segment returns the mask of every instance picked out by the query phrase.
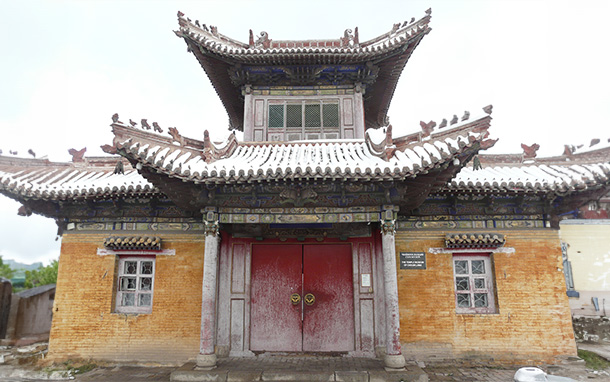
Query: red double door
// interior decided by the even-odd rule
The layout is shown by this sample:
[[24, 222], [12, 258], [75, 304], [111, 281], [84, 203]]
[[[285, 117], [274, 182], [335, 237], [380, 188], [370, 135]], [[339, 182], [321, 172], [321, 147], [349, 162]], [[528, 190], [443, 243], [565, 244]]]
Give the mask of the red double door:
[[252, 245], [251, 278], [250, 349], [254, 351], [329, 352], [341, 352], [354, 350], [354, 306], [351, 244], [256, 244]]

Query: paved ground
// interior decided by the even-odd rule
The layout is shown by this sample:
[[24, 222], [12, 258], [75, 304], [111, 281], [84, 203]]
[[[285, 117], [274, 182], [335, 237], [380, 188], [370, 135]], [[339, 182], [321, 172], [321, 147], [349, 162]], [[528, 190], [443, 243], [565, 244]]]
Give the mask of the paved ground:
[[[481, 367], [471, 368], [452, 365], [434, 365], [428, 366], [423, 369], [427, 374], [430, 382], [511, 382], [518, 367], [502, 368], [491, 368]], [[151, 367], [119, 366], [98, 368], [84, 374], [75, 376], [75, 381], [103, 382], [114, 381], [120, 382], [125, 381], [139, 382], [150, 381], [169, 381], [171, 373], [178, 368], [172, 367]], [[584, 368], [572, 368], [554, 371], [556, 375], [573, 378], [578, 381], [610, 382], [610, 376], [585, 371]], [[18, 376], [10, 377], [0, 377], [2, 382], [17, 382], [39, 380], [39, 378], [22, 378]], [[2, 369], [9, 366], [0, 366], [0, 374]]]
[[[479, 367], [473, 368], [450, 365], [435, 365], [422, 368], [428, 376], [430, 382], [511, 382], [518, 367], [496, 368]], [[85, 374], [76, 376], [76, 381], [100, 382], [105, 381], [169, 381], [170, 375], [175, 368], [160, 367], [154, 368], [124, 367], [97, 369]], [[550, 371], [556, 375], [573, 378], [578, 381], [610, 382], [610, 376], [587, 371], [582, 367], [570, 367]], [[285, 367], [290, 368], [290, 362], [283, 362]], [[342, 368], [347, 366], [349, 362], [339, 366]], [[273, 367], [271, 363], [266, 364]], [[356, 366], [354, 371], [360, 367]]]
[[[382, 360], [358, 358], [313, 356], [305, 357], [275, 356], [260, 356], [256, 358], [220, 359], [216, 371], [225, 375], [241, 375], [243, 381], [247, 381], [247, 375], [260, 375], [264, 372], [281, 374], [288, 371], [297, 373], [307, 371], [323, 373], [336, 371], [336, 377], [340, 372], [351, 371], [355, 373], [367, 371], [371, 377], [376, 373], [383, 373]], [[428, 364], [418, 364], [426, 374], [430, 382], [511, 382], [519, 366], [509, 367], [468, 367], [452, 361], [442, 363]], [[106, 381], [169, 381], [171, 373], [177, 370], [192, 370], [192, 365], [185, 365], [181, 368], [175, 367], [105, 366], [96, 368], [84, 374], [77, 374], [72, 378], [77, 381], [101, 382]], [[586, 370], [582, 362], [574, 362], [567, 365], [557, 366], [539, 366], [551, 375], [569, 377], [577, 381], [610, 382], [610, 371], [598, 372]], [[36, 370], [33, 366], [0, 365], [0, 382], [16, 382], [49, 379], [49, 375]], [[602, 353], [606, 350], [610, 356], [610, 346], [587, 346], [586, 349]], [[418, 369], [413, 365], [410, 370]], [[405, 379], [406, 382], [413, 379]]]

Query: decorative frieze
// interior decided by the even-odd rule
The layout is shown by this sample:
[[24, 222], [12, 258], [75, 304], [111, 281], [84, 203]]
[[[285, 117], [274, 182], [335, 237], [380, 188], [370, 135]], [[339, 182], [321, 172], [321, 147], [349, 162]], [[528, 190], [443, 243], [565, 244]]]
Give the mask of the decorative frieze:
[[447, 234], [445, 240], [445, 244], [447, 248], [480, 248], [499, 247], [504, 245], [506, 241], [505, 236], [501, 234], [479, 233], [454, 233], [450, 234]]
[[484, 216], [476, 215], [454, 216], [442, 216], [419, 217], [410, 217], [400, 216], [397, 225], [397, 230], [437, 229], [534, 229], [540, 229], [548, 227], [546, 219], [541, 215], [500, 215]]
[[72, 220], [66, 225], [65, 231], [71, 233], [101, 231], [177, 231], [185, 233], [191, 232], [196, 233], [201, 233], [204, 228], [204, 224], [200, 220], [192, 219], [166, 218], [116, 218], [112, 219], [106, 218], [80, 220], [76, 221]]
[[104, 240], [103, 244], [106, 249], [115, 250], [161, 250], [161, 238], [153, 236], [136, 236], [126, 237], [114, 236], [110, 236]]
[[309, 223], [343, 223], [366, 222], [376, 222], [380, 221], [380, 206], [366, 206], [364, 207], [350, 207], [346, 208], [330, 207], [303, 207], [281, 208], [219, 208], [219, 219], [220, 223], [233, 223], [240, 224], [247, 223], [280, 224]]

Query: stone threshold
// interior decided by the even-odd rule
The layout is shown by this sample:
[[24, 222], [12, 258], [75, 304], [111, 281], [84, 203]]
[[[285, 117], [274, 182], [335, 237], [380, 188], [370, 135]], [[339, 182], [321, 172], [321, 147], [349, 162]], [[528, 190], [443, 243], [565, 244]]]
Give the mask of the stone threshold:
[[[274, 382], [327, 381], [362, 382], [429, 382], [427, 374], [418, 366], [409, 364], [403, 370], [391, 371], [385, 370], [381, 364], [371, 367], [370, 362], [359, 362], [359, 359], [350, 358], [325, 361], [312, 360], [306, 358], [295, 361], [292, 357], [278, 357], [269, 363], [269, 359], [261, 359], [253, 361], [249, 358], [232, 358], [219, 364], [217, 368], [210, 370], [201, 370], [197, 368], [195, 362], [190, 362], [171, 373], [170, 381], [204, 381], [227, 382], [274, 381]], [[347, 370], [351, 367], [356, 370]]]

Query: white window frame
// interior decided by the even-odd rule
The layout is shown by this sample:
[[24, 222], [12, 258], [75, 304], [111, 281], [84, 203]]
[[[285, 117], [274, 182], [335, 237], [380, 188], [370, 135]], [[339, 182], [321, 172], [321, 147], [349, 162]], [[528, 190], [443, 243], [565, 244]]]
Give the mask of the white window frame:
[[[453, 279], [455, 298], [456, 313], [463, 314], [490, 314], [497, 313], [494, 290], [495, 284], [495, 279], [493, 273], [492, 260], [489, 254], [484, 255], [479, 253], [469, 254], [460, 253], [452, 255], [453, 275]], [[472, 261], [483, 261], [484, 269], [484, 273], [473, 273]], [[485, 294], [487, 301], [487, 306], [475, 306], [475, 299], [479, 298]], [[456, 264], [457, 261], [467, 261], [467, 272], [458, 271]], [[465, 301], [464, 297], [468, 295], [469, 307], [461, 306]], [[463, 289], [466, 285], [466, 280], [468, 289]]]
[[[154, 282], [156, 270], [156, 255], [142, 255], [138, 256], [130, 255], [121, 255], [118, 259], [118, 266], [116, 290], [115, 313], [125, 313], [148, 314], [152, 313], [152, 308], [154, 300]], [[135, 273], [129, 273], [125, 266], [129, 262], [136, 262], [137, 264]], [[152, 271], [150, 273], [141, 266], [145, 262], [152, 262]], [[125, 305], [124, 302], [128, 299], [133, 299], [134, 305]], [[140, 305], [141, 301], [145, 301], [149, 297], [149, 305]], [[130, 280], [126, 279], [135, 279], [135, 284], [131, 284]], [[150, 279], [149, 284], [143, 279]], [[127, 297], [129, 295], [134, 297]]]

